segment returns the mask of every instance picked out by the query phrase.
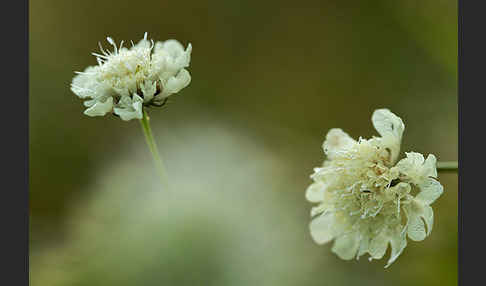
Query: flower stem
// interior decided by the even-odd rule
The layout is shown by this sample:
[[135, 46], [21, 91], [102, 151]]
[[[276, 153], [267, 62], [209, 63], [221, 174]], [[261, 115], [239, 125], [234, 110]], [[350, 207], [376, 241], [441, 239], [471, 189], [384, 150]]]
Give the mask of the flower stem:
[[437, 170], [440, 172], [457, 172], [458, 170], [458, 162], [456, 161], [445, 161], [441, 162], [437, 162]]
[[166, 173], [164, 165], [162, 160], [159, 154], [152, 132], [149, 121], [149, 118], [145, 110], [143, 110], [143, 116], [140, 122], [145, 136], [146, 142], [152, 155], [156, 167], [161, 179], [163, 187], [164, 188], [168, 189], [168, 182]]

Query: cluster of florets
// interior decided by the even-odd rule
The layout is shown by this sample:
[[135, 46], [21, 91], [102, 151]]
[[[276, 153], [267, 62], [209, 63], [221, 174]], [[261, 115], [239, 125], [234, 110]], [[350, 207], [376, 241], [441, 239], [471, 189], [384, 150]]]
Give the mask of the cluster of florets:
[[407, 245], [407, 236], [413, 241], [420, 241], [430, 234], [433, 224], [433, 211], [430, 205], [443, 193], [443, 186], [437, 181], [436, 160], [435, 155], [429, 155], [426, 160], [423, 155], [413, 152], [407, 153], [405, 158], [396, 163], [399, 154], [404, 125], [401, 119], [386, 109], [381, 109], [374, 112], [372, 118], [373, 125], [381, 136], [356, 141], [340, 129], [330, 129], [322, 146], [327, 157], [321, 168], [316, 168], [312, 178], [314, 182], [306, 191], [306, 198], [311, 202], [319, 204], [310, 211], [314, 218], [310, 224], [311, 236], [320, 245], [334, 240], [332, 251], [343, 259], [351, 259], [369, 253], [370, 259], [379, 259], [383, 257], [390, 243], [391, 254], [386, 267], [396, 260]]
[[192, 47], [190, 43], [185, 50], [177, 40], [169, 40], [162, 42], [147, 41], [147, 32], [144, 37], [137, 45], [132, 42], [130, 48], [123, 47], [123, 41], [117, 46], [113, 39], [107, 38], [108, 42], [114, 47], [113, 52], [104, 50], [100, 44], [101, 54], [93, 53], [97, 59], [98, 65], [88, 67], [72, 79], [71, 90], [79, 97], [83, 99], [89, 99], [83, 103], [87, 108], [84, 113], [89, 116], [103, 116], [108, 113], [112, 113], [124, 120], [142, 119], [142, 110], [144, 106], [163, 106], [170, 95], [178, 92], [189, 84], [191, 80], [190, 74], [185, 68], [189, 66]]

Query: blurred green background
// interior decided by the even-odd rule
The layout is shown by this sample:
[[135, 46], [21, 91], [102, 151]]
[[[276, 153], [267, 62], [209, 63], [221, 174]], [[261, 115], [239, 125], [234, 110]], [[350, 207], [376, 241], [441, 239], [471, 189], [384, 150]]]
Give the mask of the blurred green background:
[[[435, 224], [431, 236], [421, 243], [410, 242], [403, 254], [389, 269], [382, 269], [387, 261], [342, 261], [330, 252], [331, 244], [318, 246], [311, 240], [308, 229], [310, 205], [304, 198], [305, 189], [311, 182], [309, 176], [324, 158], [321, 145], [328, 130], [334, 127], [342, 128], [355, 138], [376, 135], [370, 120], [373, 109], [387, 107], [402, 118], [406, 126], [401, 150], [435, 154], [439, 160], [456, 160], [458, 146], [456, 81], [457, 25], [456, 0], [299, 1], [111, 1], [78, 1], [30, 0], [30, 279], [33, 286], [84, 285], [451, 285], [457, 285], [457, 174], [439, 174], [446, 191], [434, 204]], [[169, 196], [158, 188], [156, 174], [138, 121], [124, 122], [112, 116], [92, 118], [83, 115], [82, 101], [69, 90], [73, 72], [97, 63], [91, 53], [98, 50], [98, 40], [106, 47], [106, 35], [119, 40], [140, 40], [146, 30], [154, 40], [177, 39], [185, 45], [192, 43], [191, 84], [173, 97], [167, 108], [151, 110], [152, 126], [175, 191]]]

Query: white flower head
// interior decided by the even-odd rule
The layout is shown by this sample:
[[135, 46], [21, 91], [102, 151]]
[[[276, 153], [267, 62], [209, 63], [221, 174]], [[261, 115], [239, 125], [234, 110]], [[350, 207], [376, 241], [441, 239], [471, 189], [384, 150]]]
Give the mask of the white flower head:
[[433, 211], [430, 205], [443, 193], [443, 188], [437, 180], [436, 159], [434, 155], [429, 155], [426, 160], [421, 154], [412, 152], [406, 153], [406, 157], [397, 163], [404, 126], [402, 120], [387, 109], [377, 109], [372, 116], [372, 122], [381, 137], [355, 140], [340, 129], [330, 129], [323, 144], [323, 148], [327, 158], [321, 167], [317, 168], [311, 176], [314, 182], [309, 186], [306, 192], [307, 201], [319, 204], [311, 209], [311, 214], [310, 233], [316, 243], [323, 244], [334, 240], [332, 251], [343, 259], [357, 258], [367, 253], [371, 259], [381, 259], [390, 244], [392, 253], [385, 268], [395, 261], [407, 245], [407, 237], [415, 241], [421, 241], [431, 233], [433, 222]]
[[113, 51], [106, 50], [99, 44], [101, 53], [92, 53], [97, 59], [98, 65], [88, 67], [82, 72], [78, 72], [71, 82], [71, 89], [79, 98], [89, 99], [83, 103], [87, 108], [84, 113], [89, 116], [103, 116], [108, 113], [112, 113], [118, 116], [123, 120], [141, 119], [143, 106], [163, 106], [169, 96], [180, 91], [190, 83], [191, 77], [186, 69], [189, 65], [192, 48], [190, 43], [186, 49], [176, 40], [169, 40], [162, 42], [155, 42], [147, 39], [147, 32], [144, 37], [137, 45], [132, 42], [130, 48], [123, 47], [123, 40], [118, 47], [113, 39], [108, 36], [107, 41], [114, 47]]

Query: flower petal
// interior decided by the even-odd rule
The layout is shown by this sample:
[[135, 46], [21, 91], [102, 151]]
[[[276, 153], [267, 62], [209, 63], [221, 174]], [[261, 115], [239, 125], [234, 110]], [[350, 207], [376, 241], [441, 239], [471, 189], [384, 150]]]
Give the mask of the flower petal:
[[143, 104], [142, 106], [143, 100], [143, 99], [136, 94], [134, 94], [132, 99], [129, 98], [131, 97], [122, 97], [122, 98], [119, 103], [119, 107], [115, 107], [114, 109], [114, 113], [118, 115], [119, 115], [122, 120], [127, 121], [134, 119], [141, 119], [143, 116], [142, 112]]
[[425, 160], [422, 154], [414, 152], [406, 152], [406, 158], [400, 160], [396, 165], [400, 173], [406, 175], [412, 182], [416, 184], [420, 183], [423, 179], [422, 170], [422, 166]]
[[401, 231], [397, 231], [390, 239], [391, 250], [391, 254], [389, 259], [385, 268], [389, 267], [400, 255], [403, 251], [407, 245], [407, 241], [405, 236], [404, 234], [403, 236]]
[[425, 204], [429, 205], [435, 201], [443, 192], [443, 187], [437, 180], [430, 178], [428, 178], [420, 184], [418, 186], [421, 190], [415, 199], [420, 201], [424, 203]]
[[334, 215], [329, 213], [323, 214], [312, 220], [309, 226], [311, 235], [314, 241], [318, 244], [324, 244], [330, 241], [334, 238], [332, 230], [332, 225], [334, 222]]
[[319, 214], [324, 212], [329, 207], [326, 204], [322, 203], [317, 206], [311, 208], [311, 212], [310, 213], [311, 217], [313, 217]]
[[322, 146], [325, 153], [331, 160], [338, 155], [340, 151], [344, 151], [354, 146], [357, 142], [341, 129], [337, 128], [333, 128], [327, 133], [326, 138]]
[[93, 99], [91, 100], [87, 100], [83, 102], [83, 105], [86, 107], [90, 107], [94, 105], [97, 101], [97, 99]]
[[305, 195], [307, 200], [311, 202], [320, 202], [324, 199], [324, 195], [326, 186], [324, 183], [320, 182], [315, 182], [308, 187]]
[[84, 114], [90, 116], [103, 116], [107, 113], [111, 111], [113, 107], [113, 99], [112, 97], [108, 97], [105, 101], [106, 102], [98, 101], [95, 103], [89, 108], [84, 111]]
[[156, 46], [156, 49], [162, 49], [166, 51], [171, 57], [175, 58], [179, 57], [183, 52], [184, 54], [184, 48], [182, 44], [178, 41], [174, 39], [170, 39], [163, 42], [158, 42]]
[[390, 162], [395, 162], [400, 150], [400, 146], [403, 132], [405, 127], [403, 122], [400, 117], [397, 116], [387, 109], [379, 109], [375, 110], [372, 116], [372, 121], [373, 125], [378, 132], [382, 137], [382, 141], [384, 146], [390, 149], [391, 155]]
[[388, 247], [389, 238], [385, 233], [383, 230], [382, 232], [372, 239], [369, 246], [369, 252], [370, 256], [374, 259], [381, 259], [384, 255]]
[[336, 254], [342, 259], [347, 260], [352, 259], [357, 253], [358, 249], [360, 245], [359, 236], [357, 232], [353, 232], [348, 234], [342, 235], [336, 238], [336, 239], [332, 248], [332, 251]]
[[144, 36], [144, 38], [139, 41], [134, 47], [137, 49], [149, 49], [151, 45], [151, 40], [150, 42], [147, 38], [147, 33], [145, 33]]
[[359, 257], [365, 254], [369, 251], [370, 238], [366, 235], [360, 238], [360, 243], [357, 256], [356, 258], [359, 259]]
[[185, 51], [181, 43], [176, 40], [169, 40], [162, 42], [158, 42], [156, 43], [153, 56], [155, 57], [157, 61], [164, 60], [166, 69], [173, 74], [183, 68], [188, 67], [190, 62], [192, 49], [192, 45], [189, 43]]
[[164, 87], [163, 93], [163, 97], [179, 92], [182, 89], [186, 87], [190, 83], [191, 79], [191, 77], [188, 71], [184, 69], [181, 69], [177, 75], [170, 78], [168, 80]]
[[433, 228], [434, 216], [432, 207], [428, 206], [430, 205], [425, 205], [423, 209], [423, 212], [421, 216], [424, 220], [427, 228], [427, 236], [430, 234]]
[[416, 241], [421, 241], [425, 239], [426, 235], [426, 233], [424, 223], [420, 216], [416, 215], [415, 213], [410, 213], [408, 219], [408, 235], [411, 240]]
[[437, 177], [436, 163], [436, 159], [433, 154], [429, 154], [426, 160], [422, 154], [415, 152], [406, 152], [406, 158], [399, 161], [396, 165], [400, 172], [408, 177], [411, 181], [413, 183], [420, 186], [430, 179], [430, 177]]
[[397, 116], [387, 109], [379, 109], [375, 110], [372, 116], [372, 121], [373, 125], [378, 132], [382, 137], [389, 135], [393, 136], [399, 141], [401, 141], [402, 135], [405, 127], [403, 122], [400, 117]]
[[429, 154], [427, 158], [424, 163], [423, 167], [424, 171], [423, 171], [425, 176], [437, 178], [437, 171], [436, 164], [437, 160], [435, 156], [433, 154]]
[[71, 85], [71, 91], [76, 94], [80, 98], [94, 98], [98, 97], [102, 95], [104, 90], [102, 85], [99, 84], [96, 80], [96, 75], [100, 69], [96, 66], [88, 66], [82, 73], [78, 73], [73, 79]]
[[147, 81], [142, 84], [141, 85], [141, 89], [143, 96], [143, 100], [144, 102], [148, 102], [151, 101], [154, 96], [156, 92], [156, 81]]

